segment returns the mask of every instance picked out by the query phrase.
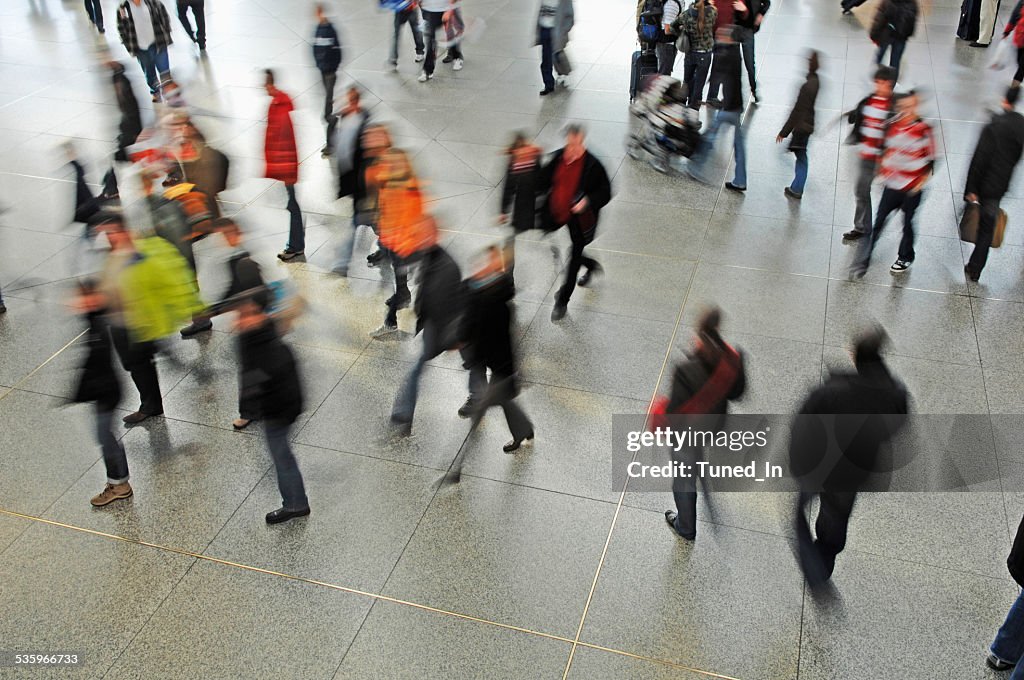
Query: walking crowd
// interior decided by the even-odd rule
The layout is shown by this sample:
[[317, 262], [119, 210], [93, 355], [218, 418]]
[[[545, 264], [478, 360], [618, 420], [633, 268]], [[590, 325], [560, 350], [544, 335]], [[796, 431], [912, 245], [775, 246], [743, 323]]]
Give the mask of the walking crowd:
[[[283, 502], [265, 518], [271, 525], [311, 514], [311, 504], [291, 441], [291, 428], [304, 410], [304, 388], [286, 335], [303, 310], [303, 299], [288, 281], [269, 281], [245, 247], [245, 225], [222, 216], [218, 195], [228, 187], [230, 160], [206, 141], [170, 71], [171, 24], [162, 0], [125, 0], [117, 9], [117, 29], [126, 52], [139, 62], [155, 108], [147, 122], [122, 62], [106, 58], [120, 121], [116, 147], [99, 196], [87, 185], [85, 165], [72, 144], [65, 151], [76, 178], [75, 221], [83, 224], [85, 251], [100, 254], [99, 263], [76, 283], [74, 307], [84, 320], [86, 353], [74, 400], [93, 405], [96, 437], [106, 466], [107, 484], [90, 502], [98, 508], [133, 496], [127, 454], [115, 434], [115, 410], [122, 400], [118, 364], [131, 376], [139, 404], [122, 421], [132, 427], [164, 413], [157, 356], [168, 351], [173, 335], [187, 340], [212, 331], [214, 318], [230, 313], [237, 342], [238, 408], [235, 431], [261, 422]], [[351, 199], [352, 219], [342, 231], [331, 272], [348, 278], [355, 256], [394, 282], [373, 341], [398, 342], [414, 334], [422, 350], [397, 388], [389, 420], [395, 438], [411, 434], [424, 366], [445, 352], [457, 352], [467, 373], [467, 399], [457, 413], [475, 429], [492, 406], [501, 407], [511, 438], [502, 450], [511, 455], [540, 435], [518, 399], [522, 378], [512, 334], [515, 314], [517, 236], [529, 231], [569, 233], [563, 278], [552, 299], [551, 323], [563, 322], [576, 289], [595, 285], [604, 269], [588, 250], [615, 190], [607, 167], [588, 147], [585, 125], [566, 124], [562, 147], [548, 151], [537, 146], [527, 132], [510, 132], [498, 220], [506, 236], [479, 252], [467, 275], [441, 243], [439, 219], [430, 213], [425, 181], [385, 120], [364, 105], [364, 90], [355, 82], [341, 83], [345, 26], [334, 26], [327, 6], [316, 3], [311, 21], [311, 56], [323, 83], [324, 160], [332, 166], [337, 200]], [[733, 131], [734, 176], [723, 187], [742, 196], [748, 186], [745, 128], [750, 107], [762, 102], [755, 61], [756, 37], [771, 9], [771, 0], [639, 0], [636, 15], [638, 50], [633, 56], [629, 91], [640, 131], [629, 140], [630, 155], [651, 152], [654, 166], [663, 173], [684, 162], [687, 175], [703, 183], [725, 127]], [[914, 222], [936, 164], [936, 131], [918, 112], [923, 94], [899, 86], [902, 56], [919, 20], [918, 0], [881, 0], [868, 34], [876, 45], [873, 89], [845, 116], [858, 159], [853, 228], [842, 236], [853, 248], [849, 277], [864, 277], [891, 213], [902, 212], [902, 237], [890, 272], [899, 276], [916, 262]], [[1002, 35], [1016, 46], [1019, 66], [992, 119], [984, 126], [967, 170], [961, 237], [975, 244], [964, 276], [977, 283], [1007, 221], [1000, 205], [1024, 149], [1024, 118], [1017, 111], [1024, 58], [1024, 19], [1018, 2]], [[700, 317], [690, 357], [675, 367], [668, 393], [651, 415], [723, 414], [746, 392], [746, 358], [721, 334], [722, 312], [712, 307]], [[909, 394], [883, 358], [887, 335], [876, 327], [852, 339], [853, 372], [833, 374], [804, 398], [800, 413], [907, 415]], [[398, 70], [403, 27], [410, 26], [420, 84], [433, 79], [438, 60], [457, 71], [473, 67], [463, 52], [468, 23], [457, 0], [379, 0], [394, 17], [387, 67]], [[297, 192], [300, 164], [293, 115], [296, 105], [278, 71], [268, 67], [260, 74], [267, 97], [263, 176], [284, 184], [289, 234], [278, 257], [283, 263], [302, 262], [306, 252], [305, 226]], [[843, 548], [858, 492], [839, 487], [803, 491], [793, 510], [798, 562], [812, 587], [827, 583]], [[821, 70], [827, 54], [810, 50], [798, 95], [776, 138], [795, 156], [794, 180], [782, 189], [788, 199], [799, 202], [807, 191]], [[557, 92], [555, 76], [572, 73], [567, 51], [574, 22], [573, 0], [540, 0], [535, 19], [535, 46], [540, 46], [541, 97]], [[1024, 652], [1024, 596], [1019, 598], [992, 646], [988, 664], [999, 671], [1015, 667]], [[222, 291], [201, 291], [193, 245], [209, 238], [227, 252], [227, 285]], [[697, 535], [697, 488], [690, 482], [674, 489], [675, 508], [664, 515], [675, 534], [691, 542]], [[189, 39], [206, 55], [207, 27], [203, 0], [177, 0], [177, 15]], [[973, 41], [985, 46], [996, 25], [989, 3], [964, 0]], [[868, 467], [896, 430], [886, 430], [847, 455]], [[1024, 585], [1024, 523], [1009, 564], [1016, 580]], [[101, 34], [105, 30], [100, 2], [86, 0], [87, 16]], [[360, 229], [372, 232], [376, 244], [369, 253], [355, 253]], [[415, 326], [403, 334], [398, 312], [412, 307]], [[813, 534], [806, 513], [814, 495], [820, 506]], [[714, 110], [706, 129], [699, 116], [704, 105]], [[875, 183], [883, 185], [876, 207], [871, 198]], [[860, 3], [843, 0], [843, 12], [855, 11]], [[671, 77], [681, 56], [683, 78]], [[970, 19], [977, 3], [983, 20]]]

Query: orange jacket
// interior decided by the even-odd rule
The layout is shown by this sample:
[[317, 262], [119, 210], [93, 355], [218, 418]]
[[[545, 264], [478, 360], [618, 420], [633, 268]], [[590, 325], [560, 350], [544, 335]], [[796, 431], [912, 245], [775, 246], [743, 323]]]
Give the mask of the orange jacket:
[[424, 215], [422, 195], [415, 178], [402, 181], [389, 181], [381, 184], [378, 195], [379, 215], [378, 225], [380, 242], [386, 248], [404, 258], [417, 251], [420, 247], [422, 224]]

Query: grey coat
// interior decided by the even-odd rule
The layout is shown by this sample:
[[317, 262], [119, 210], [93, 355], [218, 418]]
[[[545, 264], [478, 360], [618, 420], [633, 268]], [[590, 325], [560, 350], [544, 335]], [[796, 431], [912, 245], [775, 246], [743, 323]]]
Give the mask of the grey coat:
[[[568, 35], [574, 24], [574, 13], [572, 0], [558, 0], [558, 5], [556, 13], [555, 25], [553, 29], [553, 51], [557, 52], [565, 49], [568, 43]], [[535, 45], [541, 44], [540, 35], [540, 26], [538, 21], [536, 34]]]

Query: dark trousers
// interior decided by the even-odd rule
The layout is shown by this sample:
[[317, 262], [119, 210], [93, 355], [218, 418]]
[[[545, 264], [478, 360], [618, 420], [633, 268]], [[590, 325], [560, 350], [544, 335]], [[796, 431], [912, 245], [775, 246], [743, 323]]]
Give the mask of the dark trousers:
[[420, 18], [419, 11], [414, 7], [406, 10], [395, 12], [394, 17], [394, 30], [390, 58], [391, 64], [397, 64], [398, 58], [398, 41], [401, 28], [404, 24], [408, 23], [413, 36], [416, 54], [419, 55], [423, 54], [425, 48], [422, 33], [420, 27]]
[[976, 242], [968, 263], [968, 269], [976, 275], [980, 275], [986, 263], [993, 238], [996, 221], [998, 216], [1000, 199], [980, 197], [979, 202], [980, 214]]
[[113, 434], [112, 425], [115, 413], [113, 409], [103, 408], [97, 404], [95, 408], [95, 429], [97, 440], [101, 447], [108, 483], [113, 484], [119, 484], [129, 481], [129, 472], [125, 450], [122, 445]]
[[[437, 12], [421, 10], [424, 18], [426, 30], [426, 54], [424, 64], [424, 71], [428, 74], [432, 74], [435, 68], [437, 55], [437, 47], [436, 43], [437, 31], [441, 29], [443, 25], [443, 12]], [[463, 58], [459, 44], [453, 44], [448, 49], [448, 54], [455, 58]]]
[[712, 57], [712, 52], [691, 51], [685, 55], [684, 66], [684, 80], [688, 90], [688, 107], [694, 110], [699, 110], [703, 95], [704, 88], [711, 65]]
[[544, 90], [553, 90], [555, 86], [555, 81], [553, 73], [553, 28], [541, 27], [540, 32], [541, 60], [540, 67]]
[[412, 423], [418, 396], [419, 381], [426, 363], [441, 354], [446, 348], [440, 347], [437, 329], [433, 323], [427, 322], [422, 332], [423, 338], [423, 351], [406, 377], [402, 385], [394, 403], [391, 416], [392, 421], [398, 423]]
[[677, 49], [674, 43], [665, 42], [661, 42], [657, 44], [655, 49], [658, 62], [658, 73], [661, 75], [671, 76], [677, 56]]
[[757, 88], [756, 79], [755, 50], [755, 35], [752, 29], [744, 29], [741, 44], [741, 51], [743, 63], [748, 77], [748, 82], [752, 95], [756, 95]]
[[385, 321], [385, 325], [397, 325], [397, 317], [399, 298], [411, 296], [408, 286], [408, 262], [397, 255], [396, 253], [381, 246], [382, 249], [391, 262], [395, 279], [395, 295], [389, 299], [387, 306], [388, 310]]
[[[673, 477], [673, 497], [675, 502], [677, 515], [673, 525], [676, 531], [683, 537], [691, 541], [696, 537], [697, 492], [696, 478], [692, 477]], [[703, 457], [700, 451], [688, 449], [683, 449], [672, 454], [673, 460], [687, 465], [692, 470], [696, 470], [696, 460]]]
[[162, 399], [155, 361], [156, 345], [152, 342], [133, 343], [126, 328], [111, 326], [110, 331], [113, 344], [124, 369], [128, 371], [140, 395], [140, 404], [138, 411], [149, 414], [158, 414], [163, 412]]
[[898, 78], [901, 58], [906, 46], [906, 40], [893, 40], [892, 42], [880, 44], [876, 54], [876, 64], [880, 64], [887, 50], [890, 50], [889, 60], [889, 64], [896, 72], [897, 79]]
[[[205, 48], [206, 44], [205, 21], [204, 4], [205, 0], [177, 0], [177, 14], [180, 21], [190, 39], [198, 44], [200, 48]], [[191, 7], [196, 23], [196, 28], [194, 33], [186, 12]]]
[[577, 278], [581, 265], [590, 270], [596, 270], [600, 265], [596, 260], [584, 255], [585, 239], [583, 232], [574, 224], [570, 222], [569, 231], [572, 243], [570, 259], [568, 264], [565, 281], [556, 296], [556, 305], [561, 306], [567, 305], [577, 284]]
[[304, 251], [305, 245], [305, 234], [302, 219], [301, 210], [296, 197], [294, 184], [285, 184], [288, 197], [287, 209], [290, 216], [289, 238], [286, 248], [293, 251]]
[[[503, 410], [507, 425], [514, 440], [520, 441], [533, 436], [534, 429], [532, 423], [526, 414], [515, 402], [515, 381], [513, 377], [496, 373], [492, 370], [491, 379], [486, 385], [481, 398], [474, 405], [473, 426], [474, 430], [486, 412], [492, 406], [500, 406]], [[480, 366], [484, 371], [487, 368]]]
[[798, 542], [798, 556], [804, 575], [812, 585], [822, 583], [830, 578], [834, 569], [836, 556], [846, 547], [848, 523], [856, 498], [856, 492], [824, 492], [818, 493], [820, 504], [819, 513], [815, 523], [815, 537], [812, 538], [806, 511], [807, 505], [815, 494], [807, 492], [800, 492], [795, 521], [795, 526]]
[[266, 421], [265, 430], [268, 446], [275, 468], [279, 490], [281, 494], [284, 508], [288, 510], [303, 510], [309, 507], [302, 476], [289, 442], [290, 423], [279, 421]]
[[330, 148], [333, 133], [338, 121], [338, 117], [334, 115], [334, 94], [337, 77], [337, 72], [321, 72], [322, 83], [324, 88], [325, 96], [323, 119], [327, 125], [326, 132], [326, 146]]
[[1012, 80], [1019, 83], [1024, 79], [1024, 47], [1018, 49], [1017, 54], [1018, 62], [1018, 66]]
[[103, 30], [104, 26], [102, 8], [100, 0], [84, 0], [84, 5], [90, 20], [99, 30]]
[[876, 244], [880, 237], [889, 216], [894, 210], [901, 209], [904, 215], [903, 228], [903, 233], [898, 252], [898, 259], [911, 263], [915, 259], [914, 242], [913, 217], [922, 197], [922, 191], [910, 193], [889, 188], [885, 188], [881, 197], [876, 218], [870, 238], [863, 239], [858, 265], [861, 269], [866, 270], [870, 263], [870, 259]]

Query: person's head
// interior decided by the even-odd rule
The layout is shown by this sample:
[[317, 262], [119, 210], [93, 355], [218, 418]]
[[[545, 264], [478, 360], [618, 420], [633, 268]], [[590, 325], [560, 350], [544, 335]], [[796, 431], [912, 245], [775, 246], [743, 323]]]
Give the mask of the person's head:
[[326, 6], [322, 3], [319, 2], [314, 4], [314, 10], [316, 18], [319, 23], [325, 23], [328, 21], [326, 13]]
[[228, 218], [218, 218], [213, 223], [214, 229], [222, 235], [229, 247], [233, 248], [237, 248], [241, 243], [242, 236], [241, 229], [235, 221]]
[[565, 127], [565, 138], [564, 157], [569, 161], [573, 161], [583, 156], [586, 150], [585, 141], [585, 131], [582, 125], [578, 123], [571, 123]]
[[270, 69], [264, 69], [264, 86], [267, 93], [273, 96], [276, 92], [274, 72]]
[[916, 118], [918, 114], [917, 110], [919, 101], [917, 93], [913, 90], [897, 97], [895, 101], [897, 111], [903, 118]]
[[238, 332], [245, 332], [257, 328], [265, 323], [268, 318], [265, 311], [266, 306], [265, 299], [267, 294], [265, 289], [253, 290], [241, 295], [234, 306], [237, 315], [235, 327]]
[[862, 371], [866, 368], [882, 361], [881, 352], [888, 340], [887, 334], [881, 326], [877, 325], [862, 332], [854, 338], [854, 344], [852, 352], [854, 364], [858, 371]]
[[362, 138], [362, 144], [364, 149], [364, 153], [369, 156], [378, 156], [384, 153], [391, 145], [391, 138], [387, 127], [381, 124], [370, 124], [365, 127]]
[[359, 89], [356, 85], [350, 85], [346, 92], [346, 95], [348, 106], [353, 108], [357, 108], [361, 99], [361, 93]]
[[808, 74], [816, 74], [820, 66], [820, 53], [816, 50], [811, 50], [808, 54]]
[[714, 363], [720, 356], [723, 350], [724, 342], [719, 333], [722, 313], [720, 308], [712, 307], [705, 310], [698, 319], [697, 332], [694, 344], [694, 350], [697, 356], [706, 363]]
[[131, 235], [127, 228], [121, 215], [112, 213], [107, 213], [101, 215], [96, 218], [93, 229], [96, 234], [101, 233], [105, 235], [111, 247], [114, 251], [129, 249], [132, 247], [132, 240]]
[[881, 65], [876, 69], [873, 80], [876, 95], [884, 97], [891, 97], [893, 90], [896, 80], [896, 71], [892, 67]]
[[1020, 97], [1020, 93], [1021, 87], [1018, 85], [1011, 85], [1006, 92], [1002, 104], [1004, 109], [1009, 111], [1014, 109]]

